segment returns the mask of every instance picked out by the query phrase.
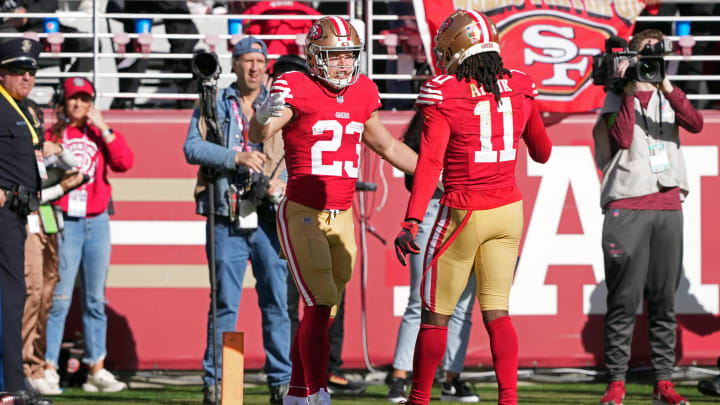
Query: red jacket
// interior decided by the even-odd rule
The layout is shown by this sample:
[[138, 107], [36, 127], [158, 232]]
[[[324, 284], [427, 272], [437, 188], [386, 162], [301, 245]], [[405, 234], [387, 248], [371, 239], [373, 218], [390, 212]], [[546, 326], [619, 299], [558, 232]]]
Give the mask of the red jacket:
[[[314, 20], [287, 20], [276, 18], [278, 19], [250, 21], [246, 24], [246, 28], [245, 32], [250, 35], [287, 35], [306, 34], [314, 22]], [[321, 13], [310, 7], [299, 2], [291, 1], [265, 1], [258, 3], [244, 11], [243, 14], [288, 15], [320, 15]], [[269, 40], [265, 41], [268, 47], [268, 54], [273, 54], [282, 55], [289, 54], [302, 55], [304, 51], [302, 46], [298, 47], [293, 38], [286, 40]], [[268, 63], [268, 67], [272, 66], [272, 63]]]
[[[88, 194], [87, 199], [87, 216], [91, 217], [102, 213], [107, 209], [111, 196], [111, 187], [107, 177], [108, 167], [115, 172], [125, 172], [133, 166], [134, 156], [125, 139], [120, 133], [114, 132], [116, 138], [108, 144], [103, 140], [100, 130], [93, 126], [74, 127], [68, 126], [64, 132], [61, 139], [63, 148], [72, 152], [81, 163], [76, 168], [90, 177], [90, 181], [78, 188], [86, 190]], [[68, 193], [53, 204], [61, 206], [64, 212], [68, 212]], [[46, 133], [46, 139], [52, 139], [52, 134], [49, 129]]]

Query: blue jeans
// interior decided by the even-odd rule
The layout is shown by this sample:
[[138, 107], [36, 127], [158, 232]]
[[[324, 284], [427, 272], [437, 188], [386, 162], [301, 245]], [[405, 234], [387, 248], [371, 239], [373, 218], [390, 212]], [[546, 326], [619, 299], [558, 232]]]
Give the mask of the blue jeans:
[[83, 304], [83, 335], [85, 347], [84, 363], [92, 365], [105, 358], [106, 350], [107, 317], [105, 311], [105, 287], [110, 261], [111, 250], [109, 216], [105, 212], [95, 217], [79, 218], [64, 215], [65, 228], [62, 236], [58, 238], [59, 264], [59, 275], [60, 279], [55, 288], [47, 324], [47, 346], [45, 356], [46, 362], [58, 367], [59, 350], [63, 339], [65, 322], [71, 303], [76, 276], [81, 265], [81, 296]]
[[[423, 264], [426, 245], [439, 209], [439, 199], [431, 199], [415, 240], [421, 248], [420, 254], [410, 255], [410, 293], [407, 306], [399, 328], [393, 364], [394, 369], [408, 371], [412, 370], [414, 350], [421, 319], [421, 299], [419, 290], [424, 269]], [[449, 321], [446, 348], [443, 363], [443, 370], [459, 373], [463, 370], [472, 323], [472, 310], [476, 293], [476, 278], [473, 271], [466, 288], [463, 292]]]
[[[258, 295], [258, 302], [262, 316], [262, 331], [266, 360], [264, 370], [267, 375], [267, 381], [270, 386], [289, 383], [291, 375], [290, 346], [290, 321], [287, 310], [287, 262], [279, 258], [278, 253], [280, 248], [275, 224], [259, 220], [257, 229], [253, 231], [236, 231], [228, 217], [215, 216], [215, 243], [217, 292], [217, 320], [218, 378], [222, 377], [222, 333], [226, 331], [235, 331], [247, 262], [251, 261], [256, 284], [255, 288]], [[212, 314], [211, 308], [208, 313], [206, 348], [203, 359], [204, 385], [209, 386], [214, 384]], [[208, 241], [211, 230], [208, 222], [206, 229]], [[206, 245], [206, 252], [209, 261], [210, 247]], [[251, 325], [244, 325], [243, 329], [251, 329]]]

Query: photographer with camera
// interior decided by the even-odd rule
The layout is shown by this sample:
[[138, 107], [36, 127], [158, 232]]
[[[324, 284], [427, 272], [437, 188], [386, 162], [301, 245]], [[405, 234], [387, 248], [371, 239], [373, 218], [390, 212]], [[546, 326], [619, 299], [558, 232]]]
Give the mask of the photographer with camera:
[[[633, 64], [633, 59], [621, 58], [614, 66], [613, 79], [624, 78], [619, 85], [620, 91], [608, 91], [603, 107], [593, 130], [596, 163], [603, 173], [601, 187], [601, 206], [605, 214], [602, 239], [605, 268], [605, 279], [608, 291], [604, 333], [604, 354], [610, 382], [600, 404], [620, 404], [625, 394], [625, 382], [637, 309], [643, 298], [647, 299], [649, 341], [651, 350], [651, 359], [656, 381], [652, 396], [654, 404], [687, 404], [687, 400], [676, 392], [670, 379], [675, 360], [676, 326], [674, 298], [682, 272], [683, 240], [683, 219], [681, 203], [689, 192], [685, 165], [680, 147], [679, 126], [691, 133], [699, 133], [703, 127], [703, 118], [692, 106], [683, 92], [665, 77], [652, 82], [642, 75], [627, 78], [627, 71]], [[651, 53], [661, 57], [663, 35], [659, 30], [649, 29], [636, 34], [630, 42], [630, 52]]]
[[[209, 139], [209, 123], [200, 108], [195, 108], [184, 146], [186, 161], [214, 170], [214, 227], [208, 216], [206, 252], [212, 267], [212, 252], [215, 256], [217, 296], [217, 316], [215, 328], [218, 338], [217, 346], [213, 348], [212, 307], [208, 314], [207, 343], [203, 360], [204, 404], [214, 404], [221, 395], [215, 385], [215, 349], [218, 357], [218, 375], [222, 364], [220, 338], [225, 331], [235, 331], [247, 261], [251, 260], [262, 317], [263, 340], [266, 356], [265, 370], [270, 391], [270, 403], [281, 404], [287, 391], [291, 373], [290, 350], [290, 321], [287, 311], [287, 262], [278, 257], [279, 245], [272, 203], [267, 196], [282, 194], [285, 184], [273, 178], [283, 172], [279, 164], [283, 157], [269, 156], [261, 143], [253, 143], [248, 140], [249, 121], [254, 117], [254, 109], [268, 97], [268, 91], [263, 84], [267, 62], [267, 47], [263, 41], [252, 37], [246, 37], [235, 45], [232, 54], [232, 68], [238, 80], [227, 88], [220, 90], [216, 100], [221, 145]], [[210, 211], [208, 191], [205, 187], [205, 176], [201, 176], [195, 193], [198, 214], [209, 216]], [[214, 247], [209, 243], [214, 235]]]

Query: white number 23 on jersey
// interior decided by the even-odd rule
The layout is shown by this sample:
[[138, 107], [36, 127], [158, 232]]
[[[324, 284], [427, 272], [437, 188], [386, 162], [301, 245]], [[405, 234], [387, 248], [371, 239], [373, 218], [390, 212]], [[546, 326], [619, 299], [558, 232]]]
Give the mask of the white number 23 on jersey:
[[[343, 132], [342, 124], [335, 120], [320, 120], [312, 126], [313, 135], [319, 135], [327, 131], [332, 132], [332, 139], [318, 141], [311, 147], [312, 171], [312, 175], [339, 176], [343, 176], [343, 168], [348, 178], [358, 178], [358, 171], [359, 167], [361, 146], [360, 142], [364, 128], [363, 124], [353, 121], [347, 124]], [[323, 164], [323, 152], [335, 152], [339, 150], [342, 144], [342, 139], [344, 134], [359, 134], [360, 138], [356, 146], [356, 151], [357, 158], [353, 161], [333, 161], [329, 164]]]

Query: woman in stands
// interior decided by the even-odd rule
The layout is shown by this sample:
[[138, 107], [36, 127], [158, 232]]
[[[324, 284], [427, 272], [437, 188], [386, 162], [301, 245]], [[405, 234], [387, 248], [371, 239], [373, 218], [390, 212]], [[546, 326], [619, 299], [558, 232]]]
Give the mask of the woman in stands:
[[60, 280], [55, 288], [47, 326], [46, 372], [45, 377], [48, 383], [59, 385], [59, 377], [57, 371], [60, 347], [63, 337], [65, 320], [70, 307], [76, 277], [80, 268], [83, 306], [83, 336], [85, 348], [83, 360], [91, 369], [83, 386], [84, 390], [90, 392], [117, 392], [127, 388], [126, 384], [119, 381], [105, 368], [107, 318], [105, 312], [105, 287], [110, 260], [111, 247], [108, 208], [110, 203], [111, 187], [108, 181], [108, 170], [119, 172], [127, 171], [133, 165], [134, 157], [123, 136], [109, 127], [93, 104], [95, 93], [92, 83], [83, 78], [69, 78], [61, 84], [55, 98], [56, 123], [46, 132], [46, 139], [62, 144], [63, 148], [72, 152], [80, 163], [76, 168], [84, 174], [86, 182], [54, 203], [63, 209], [65, 227], [64, 232], [58, 240]]

